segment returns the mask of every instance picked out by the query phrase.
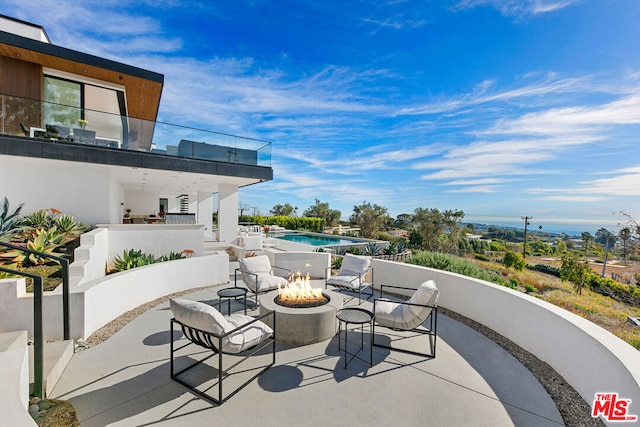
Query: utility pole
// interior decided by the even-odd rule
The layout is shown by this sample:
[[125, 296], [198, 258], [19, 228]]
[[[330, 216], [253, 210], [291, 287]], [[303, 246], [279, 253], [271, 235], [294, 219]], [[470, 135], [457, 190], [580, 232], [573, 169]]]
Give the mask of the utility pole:
[[527, 221], [534, 218], [532, 217], [525, 216], [520, 218], [524, 220], [524, 234], [523, 253], [523, 258], [526, 259], [526, 251], [527, 233], [527, 226], [529, 225], [529, 221]]
[[607, 233], [605, 245], [605, 249], [603, 267], [601, 275], [604, 279], [606, 273], [606, 269], [608, 253], [608, 246], [609, 238], [611, 237], [611, 233]]

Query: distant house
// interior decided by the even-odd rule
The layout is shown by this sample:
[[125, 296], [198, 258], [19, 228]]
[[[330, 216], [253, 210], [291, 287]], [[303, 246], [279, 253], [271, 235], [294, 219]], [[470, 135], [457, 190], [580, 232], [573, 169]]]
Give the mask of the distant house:
[[174, 217], [204, 225], [204, 237], [215, 237], [212, 229], [213, 195], [217, 193], [218, 240], [230, 242], [237, 236], [238, 188], [273, 179], [270, 143], [256, 140], [156, 122], [165, 78], [161, 74], [52, 44], [45, 30], [41, 26], [0, 15], [0, 100], [3, 106], [0, 121], [0, 169], [2, 173], [1, 197], [6, 195], [12, 204], [24, 203], [23, 213], [54, 207], [89, 223], [118, 224], [128, 215], [128, 221], [159, 222], [159, 212], [171, 212]]
[[389, 231], [388, 234], [394, 237], [409, 237], [409, 235], [408, 231], [401, 229], [396, 229]]

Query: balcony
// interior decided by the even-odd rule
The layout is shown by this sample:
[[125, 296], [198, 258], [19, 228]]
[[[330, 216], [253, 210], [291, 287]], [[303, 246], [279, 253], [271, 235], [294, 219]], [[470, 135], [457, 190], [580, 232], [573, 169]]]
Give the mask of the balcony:
[[2, 113], [0, 117], [0, 134], [17, 137], [45, 140], [57, 143], [99, 147], [119, 151], [133, 151], [185, 159], [195, 159], [223, 163], [250, 166], [271, 167], [271, 142], [160, 122], [144, 120], [122, 115], [86, 109], [0, 94]]

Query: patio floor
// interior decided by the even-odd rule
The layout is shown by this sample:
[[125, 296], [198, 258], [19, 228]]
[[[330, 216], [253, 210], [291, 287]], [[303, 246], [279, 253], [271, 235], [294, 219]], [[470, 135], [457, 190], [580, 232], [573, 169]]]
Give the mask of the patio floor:
[[[377, 347], [373, 349], [373, 367], [355, 358], [345, 371], [343, 355], [338, 350], [337, 338], [305, 346], [277, 345], [276, 365], [221, 406], [215, 405], [194, 395], [169, 377], [169, 326], [172, 315], [167, 302], [145, 312], [105, 342], [76, 354], [53, 391], [51, 398], [67, 400], [75, 406], [81, 426], [132, 425], [140, 426], [155, 425], [195, 426], [226, 425], [234, 426], [257, 425], [272, 426], [285, 424], [305, 426], [349, 425], [510, 426], [555, 426], [564, 424], [555, 404], [531, 373], [513, 357], [487, 338], [468, 327], [441, 314], [438, 318], [437, 358], [429, 360]], [[207, 302], [217, 302], [216, 291], [221, 287], [213, 287], [182, 297]], [[241, 304], [233, 303], [232, 310], [241, 310]], [[371, 308], [372, 302], [364, 302], [362, 307]], [[175, 338], [185, 341], [176, 330]], [[203, 350], [191, 345], [194, 352]], [[350, 300], [346, 305], [358, 304]]]

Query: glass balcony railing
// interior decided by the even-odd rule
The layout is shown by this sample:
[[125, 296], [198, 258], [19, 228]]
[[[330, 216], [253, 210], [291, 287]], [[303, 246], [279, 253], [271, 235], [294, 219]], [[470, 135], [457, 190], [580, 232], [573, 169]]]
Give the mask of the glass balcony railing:
[[0, 133], [6, 135], [49, 139], [49, 140], [107, 147], [122, 150], [142, 151], [156, 154], [237, 164], [271, 167], [271, 142], [160, 122], [148, 121], [120, 115], [39, 101], [0, 94], [2, 110], [0, 117]]

